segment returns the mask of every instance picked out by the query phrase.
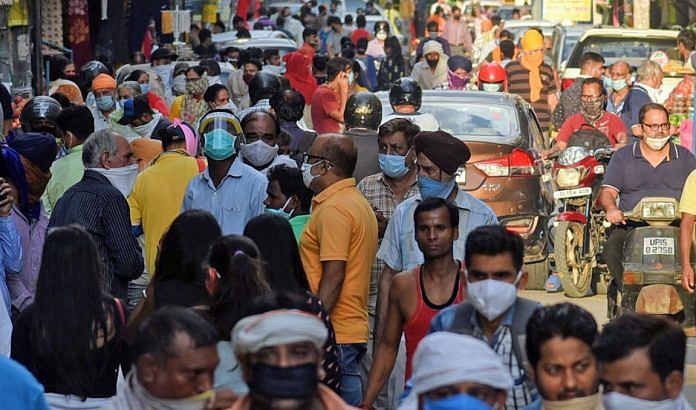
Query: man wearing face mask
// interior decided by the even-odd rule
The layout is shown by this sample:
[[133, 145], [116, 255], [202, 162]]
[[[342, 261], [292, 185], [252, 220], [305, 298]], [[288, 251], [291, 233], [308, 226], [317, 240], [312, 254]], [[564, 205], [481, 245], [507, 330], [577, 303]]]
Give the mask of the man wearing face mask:
[[528, 366], [524, 343], [527, 324], [534, 312], [541, 307], [539, 303], [516, 296], [517, 292], [525, 288], [528, 278], [527, 272], [523, 271], [524, 246], [522, 238], [518, 235], [507, 231], [502, 225], [480, 227], [471, 232], [466, 243], [465, 265], [468, 283], [467, 290], [467, 300], [457, 306], [452, 306], [439, 313], [432, 321], [431, 332], [446, 331], [471, 335], [487, 342], [502, 360], [505, 368], [509, 369], [515, 383], [508, 392], [505, 407], [511, 409], [521, 409], [532, 403], [537, 393], [527, 374]]
[[123, 116], [118, 123], [125, 126], [130, 126], [141, 138], [152, 138], [157, 135], [158, 131], [168, 128], [172, 124], [170, 120], [164, 116], [159, 112], [154, 112], [150, 107], [147, 97], [142, 95], [123, 101]]
[[374, 154], [378, 149], [378, 143], [377, 132], [382, 116], [382, 108], [380, 100], [374, 94], [367, 92], [361, 92], [351, 95], [347, 102], [344, 114], [344, 121], [346, 130], [344, 134], [352, 139], [356, 146], [358, 151], [358, 158], [355, 170], [353, 176], [358, 183], [367, 176], [378, 173], [380, 170], [378, 158]]
[[211, 212], [218, 222], [224, 235], [241, 234], [247, 222], [265, 211], [266, 188], [267, 182], [265, 176], [245, 163], [238, 154], [241, 145], [246, 142], [240, 123], [234, 115], [225, 110], [212, 110], [202, 117], [199, 127], [204, 153], [208, 160], [208, 166], [205, 171], [194, 178], [187, 187], [182, 206], [182, 212], [191, 209], [202, 209]]
[[685, 377], [686, 336], [683, 331], [677, 324], [666, 318], [650, 315], [627, 314], [621, 316], [605, 325], [594, 346], [594, 352], [600, 365], [600, 378], [604, 392], [603, 403], [605, 410], [622, 410], [626, 409], [639, 410], [689, 410], [693, 408], [689, 403], [683, 393]]
[[655, 62], [648, 60], [644, 60], [639, 66], [636, 73], [636, 81], [632, 86], [626, 97], [621, 111], [620, 116], [626, 127], [631, 132], [634, 137], [638, 138], [641, 134], [641, 123], [639, 119], [639, 113], [644, 105], [651, 103], [661, 103], [659, 94], [663, 79], [663, 73], [660, 65]]
[[379, 343], [382, 330], [385, 326], [391, 279], [399, 272], [415, 268], [424, 261], [423, 253], [419, 250], [415, 238], [415, 228], [413, 216], [417, 205], [424, 199], [432, 197], [442, 198], [454, 204], [459, 212], [459, 235], [454, 244], [454, 257], [461, 260], [464, 256], [464, 251], [468, 233], [480, 226], [497, 224], [498, 220], [490, 207], [459, 188], [456, 179], [457, 172], [468, 160], [471, 154], [466, 144], [459, 139], [443, 131], [430, 132], [422, 131], [415, 138], [415, 151], [417, 159], [419, 195], [413, 196], [398, 205], [388, 223], [377, 257], [386, 264], [380, 276], [379, 291], [376, 315], [375, 342]]
[[525, 350], [529, 360], [530, 374], [538, 389], [541, 397], [523, 410], [602, 410], [602, 395], [599, 391], [599, 371], [597, 361], [591, 349], [598, 333], [596, 321], [590, 313], [579, 306], [569, 303], [560, 303], [537, 309], [527, 324]]
[[141, 276], [144, 267], [141, 249], [131, 229], [128, 203], [126, 199], [131, 193], [138, 171], [138, 165], [133, 163], [133, 155], [127, 139], [111, 130], [104, 129], [95, 132], [84, 142], [82, 158], [85, 169], [82, 180], [67, 190], [57, 202], [49, 222], [49, 228], [74, 224], [81, 225], [87, 230], [94, 241], [104, 266], [104, 288], [113, 296], [127, 301], [128, 295], [128, 282]]
[[543, 153], [542, 157], [546, 158], [549, 155], [556, 152], [561, 152], [567, 147], [573, 133], [583, 128], [583, 126], [590, 125], [606, 136], [614, 148], [620, 148], [628, 143], [628, 136], [623, 123], [618, 116], [607, 112], [603, 109], [606, 97], [606, 93], [601, 80], [592, 77], [582, 80], [582, 85], [580, 99], [580, 113], [574, 115], [568, 118], [560, 129], [559, 133], [552, 148], [547, 152]]
[[152, 69], [162, 81], [165, 89], [169, 89], [172, 83], [172, 70], [171, 63], [179, 57], [166, 47], [160, 47], [151, 53], [150, 60]]
[[247, 142], [240, 145], [240, 153], [245, 163], [251, 166], [265, 176], [271, 168], [280, 165], [296, 168], [298, 164], [287, 155], [278, 155], [278, 136], [280, 133], [280, 126], [277, 118], [271, 113], [261, 111], [252, 113], [244, 117], [241, 123], [242, 129]]
[[600, 54], [593, 52], [587, 52], [582, 55], [580, 61], [580, 75], [575, 80], [572, 85], [562, 92], [560, 96], [559, 102], [552, 114], [553, 123], [556, 130], [560, 130], [564, 123], [572, 116], [580, 112], [579, 108], [581, 103], [581, 89], [584, 79], [591, 78], [602, 79], [604, 72], [603, 66], [606, 60]]
[[317, 134], [330, 133], [337, 133], [342, 131], [344, 118], [344, 114], [348, 97], [348, 89], [353, 79], [352, 66], [351, 61], [341, 57], [336, 57], [328, 61], [327, 68], [327, 82], [316, 89], [312, 97], [311, 110], [312, 123]]
[[309, 212], [313, 195], [312, 191], [305, 187], [303, 182], [302, 173], [299, 169], [280, 165], [270, 169], [267, 176], [268, 178], [267, 197], [264, 203], [266, 207], [266, 213], [281, 216], [288, 219], [298, 243], [310, 216]]
[[631, 211], [642, 198], [648, 196], [681, 198], [682, 190], [691, 171], [696, 168], [696, 159], [687, 149], [670, 141], [670, 134], [674, 132], [669, 121], [668, 111], [660, 104], [648, 103], [641, 108], [638, 118], [640, 123], [635, 131], [640, 133], [642, 139], [618, 150], [612, 157], [605, 172], [604, 180], [598, 199], [606, 214], [606, 219], [614, 225], [607, 232], [608, 238], [604, 248], [603, 255], [614, 280], [608, 292], [610, 302], [615, 300], [616, 290], [621, 291], [623, 280], [623, 267], [622, 263], [625, 241], [630, 231], [639, 224], [624, 219], [624, 212]]
[[442, 47], [444, 54], [450, 57], [450, 44], [447, 39], [439, 36], [439, 32], [438, 23], [434, 21], [430, 21], [426, 26], [427, 36], [421, 39], [416, 50], [416, 61], [420, 61], [424, 54], [423, 50], [425, 45], [428, 41], [435, 41], [439, 43]]
[[610, 67], [611, 89], [607, 101], [606, 111], [607, 111], [619, 116], [622, 111], [625, 99], [629, 92], [632, 71], [632, 67], [624, 61], [617, 61]]
[[448, 58], [443, 51], [442, 45], [436, 41], [431, 40], [426, 42], [423, 48], [424, 56], [424, 60], [415, 64], [411, 73], [411, 78], [419, 84], [424, 89], [432, 89], [448, 85], [447, 72], [448, 68], [447, 63]]
[[351, 139], [339, 134], [326, 134], [317, 137], [306, 156], [302, 168], [304, 184], [315, 193], [312, 205], [312, 215], [300, 240], [300, 253], [311, 291], [321, 299], [334, 325], [337, 347], [339, 351], [341, 374], [341, 396], [348, 404], [357, 405], [362, 400], [362, 387], [359, 364], [365, 352], [368, 335], [367, 299], [372, 258], [375, 253], [377, 244], [377, 221], [367, 200], [357, 191], [355, 179], [351, 178], [357, 159], [357, 150]]
[[118, 123], [119, 118], [122, 114], [116, 102], [117, 95], [116, 92], [116, 82], [113, 77], [107, 74], [98, 74], [92, 82], [92, 92], [96, 101], [96, 105], [90, 108], [94, 119], [94, 131], [109, 129], [114, 131], [130, 140], [138, 137], [131, 127], [125, 126]]
[[276, 75], [261, 71], [256, 73], [251, 80], [249, 84], [249, 94], [251, 106], [237, 113], [238, 117], [241, 121], [248, 115], [255, 112], [269, 112], [271, 108], [270, 103], [270, 98], [281, 89], [281, 85], [277, 75]]

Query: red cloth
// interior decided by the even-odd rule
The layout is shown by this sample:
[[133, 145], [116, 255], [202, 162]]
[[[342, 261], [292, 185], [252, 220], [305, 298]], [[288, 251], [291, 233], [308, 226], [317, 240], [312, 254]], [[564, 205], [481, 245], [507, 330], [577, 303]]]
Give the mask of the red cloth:
[[313, 95], [318, 86], [316, 80], [310, 71], [312, 62], [307, 56], [298, 52], [293, 52], [284, 56], [283, 58], [286, 63], [286, 70], [285, 77], [290, 81], [292, 88], [301, 93], [305, 99], [305, 104], [309, 105], [312, 101]]
[[169, 108], [164, 100], [157, 95], [153, 92], [149, 92], [146, 94], [148, 98], [148, 102], [151, 108], [155, 109], [161, 113], [165, 117], [169, 117]]
[[73, 52], [72, 57], [76, 67], [80, 67], [93, 59], [90, 31], [89, 18], [89, 5], [87, 0], [76, 0], [70, 2], [68, 9], [68, 21], [69, 29], [68, 34], [69, 46]]
[[[417, 305], [415, 313], [403, 327], [403, 331], [405, 335], [406, 355], [405, 380], [409, 380], [411, 376], [413, 355], [419, 343], [428, 333], [430, 329], [431, 320], [440, 312], [447, 307], [461, 303], [466, 297], [466, 292], [464, 288], [465, 282], [463, 274], [459, 273], [457, 285], [457, 292], [453, 300], [449, 303], [435, 307], [425, 302], [423, 296], [425, 292], [421, 286], [422, 276], [421, 265], [415, 267], [417, 299]], [[460, 268], [459, 272], [462, 272], [463, 266], [460, 261]]]
[[351, 39], [354, 44], [358, 44], [357, 43], [360, 38], [365, 38], [369, 40], [370, 33], [366, 30], [361, 28], [357, 28], [359, 29], [354, 30], [352, 34]]
[[251, 4], [251, 0], [239, 0], [237, 7], [236, 15], [241, 16], [246, 23], [247, 20], [247, 14], [249, 10]]
[[305, 42], [298, 50], [297, 52], [306, 56], [310, 61], [310, 62], [313, 61], [316, 51], [314, 47], [309, 44], [309, 43]]
[[311, 111], [312, 122], [315, 130], [318, 134], [329, 133], [341, 133], [341, 123], [335, 120], [328, 115], [331, 112], [337, 111], [340, 107], [340, 98], [339, 93], [333, 90], [325, 84], [318, 87], [312, 96]]
[[[607, 112], [605, 112], [598, 120], [590, 124], [606, 135], [610, 141], [612, 145], [616, 145], [618, 140], [616, 137], [618, 133], [627, 133], [625, 126], [619, 117], [614, 114]], [[582, 115], [583, 114], [579, 113], [568, 118], [562, 126], [556, 139], [558, 141], [567, 143], [574, 132], [580, 129], [583, 124], [589, 124]]]

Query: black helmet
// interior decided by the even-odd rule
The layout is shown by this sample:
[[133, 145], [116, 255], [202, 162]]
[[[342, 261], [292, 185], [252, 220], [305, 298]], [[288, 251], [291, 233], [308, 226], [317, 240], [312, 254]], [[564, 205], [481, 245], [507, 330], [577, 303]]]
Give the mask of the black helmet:
[[374, 23], [374, 33], [376, 33], [382, 31], [386, 32], [388, 34], [390, 33], [390, 29], [389, 22], [385, 20], [381, 20]]
[[414, 105], [418, 111], [421, 107], [422, 97], [422, 90], [419, 84], [411, 78], [407, 77], [403, 77], [395, 81], [390, 90], [389, 95], [389, 100], [392, 107], [403, 105]]
[[91, 88], [91, 84], [93, 79], [98, 75], [103, 73], [110, 74], [110, 72], [106, 65], [99, 61], [95, 60], [85, 63], [80, 69], [78, 80], [78, 85], [85, 100]]
[[373, 130], [377, 130], [381, 122], [382, 116], [382, 106], [379, 98], [372, 93], [368, 92], [360, 92], [353, 95], [348, 99], [344, 113], [344, 123], [347, 130], [354, 128], [365, 128]]
[[254, 75], [249, 85], [249, 94], [252, 105], [263, 99], [267, 99], [277, 92], [281, 89], [281, 85], [280, 81], [276, 75], [261, 71]]
[[22, 130], [26, 132], [45, 132], [57, 136], [56, 123], [56, 119], [62, 108], [59, 102], [53, 98], [46, 96], [38, 96], [30, 99], [24, 106], [20, 115], [20, 119]]

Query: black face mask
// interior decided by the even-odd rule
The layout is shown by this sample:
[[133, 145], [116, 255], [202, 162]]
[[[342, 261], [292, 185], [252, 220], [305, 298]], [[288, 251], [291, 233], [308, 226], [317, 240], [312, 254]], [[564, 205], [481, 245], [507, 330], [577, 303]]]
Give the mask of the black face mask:
[[435, 68], [438, 64], [439, 63], [439, 59], [434, 60], [426, 59], [427, 63], [428, 64], [430, 68]]
[[300, 399], [309, 397], [315, 394], [318, 385], [317, 364], [313, 363], [289, 367], [280, 367], [261, 363], [257, 363], [252, 366], [252, 376], [248, 385], [250, 390], [259, 395], [270, 398], [277, 399]]

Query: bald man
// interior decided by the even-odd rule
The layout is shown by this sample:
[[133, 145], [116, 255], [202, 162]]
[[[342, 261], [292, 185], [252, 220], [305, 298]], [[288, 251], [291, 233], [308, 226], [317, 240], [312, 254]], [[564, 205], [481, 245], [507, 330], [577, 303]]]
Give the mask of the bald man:
[[618, 115], [620, 114], [623, 108], [625, 99], [630, 90], [630, 86], [632, 70], [631, 66], [624, 61], [619, 61], [615, 62], [610, 69], [611, 84], [607, 101], [606, 111]]
[[366, 350], [368, 331], [367, 299], [371, 268], [377, 245], [377, 221], [369, 204], [356, 188], [356, 181], [352, 176], [357, 160], [357, 150], [351, 138], [338, 134], [323, 134], [316, 139], [306, 155], [302, 170], [304, 184], [316, 194], [312, 202], [312, 215], [300, 239], [300, 249], [303, 265], [310, 283], [311, 291], [319, 296], [331, 318], [335, 330], [341, 369], [341, 396], [349, 405], [357, 406], [362, 400], [362, 390], [359, 363]]

